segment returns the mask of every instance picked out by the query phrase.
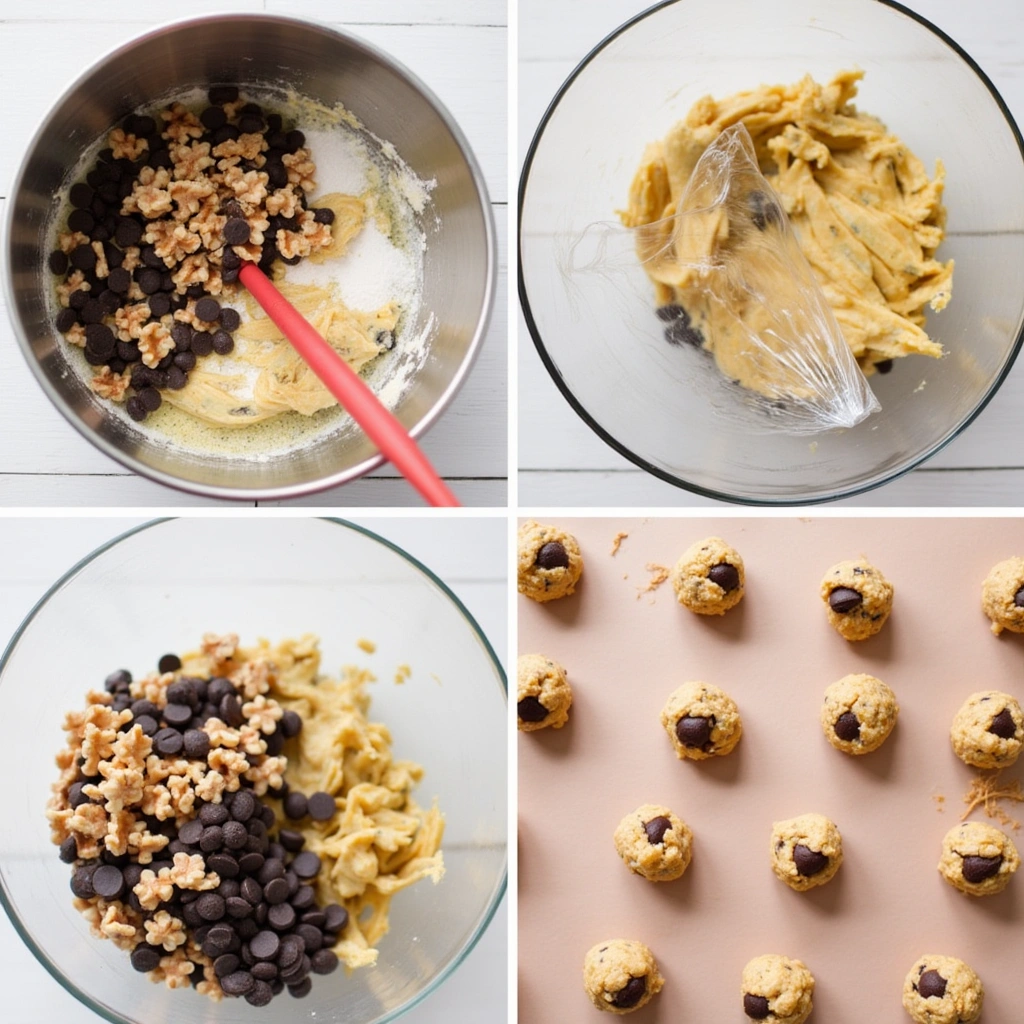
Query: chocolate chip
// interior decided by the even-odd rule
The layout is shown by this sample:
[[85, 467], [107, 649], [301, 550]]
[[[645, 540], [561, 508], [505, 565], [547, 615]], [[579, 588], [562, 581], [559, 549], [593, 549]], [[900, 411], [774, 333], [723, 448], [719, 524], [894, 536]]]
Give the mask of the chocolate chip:
[[318, 208], [314, 210], [314, 221], [321, 224], [330, 225], [334, 223], [335, 217], [335, 212], [329, 208]]
[[268, 856], [257, 877], [261, 885], [265, 886], [274, 880], [280, 878], [284, 879], [285, 869], [284, 865], [280, 859]]
[[160, 291], [161, 281], [161, 274], [152, 268], [144, 268], [137, 274], [137, 282], [142, 292], [147, 295], [152, 295]]
[[748, 194], [747, 201], [751, 219], [758, 231], [765, 231], [769, 225], [778, 225], [782, 223], [782, 212], [771, 196], [756, 189]]
[[763, 1020], [769, 1017], [770, 1011], [768, 1000], [763, 996], [748, 994], [744, 994], [744, 1012], [748, 1018], [756, 1020]]
[[221, 309], [220, 322], [221, 328], [229, 332], [235, 331], [240, 325], [240, 314], [235, 310], [229, 307], [224, 307]]
[[236, 971], [221, 978], [221, 986], [225, 994], [233, 996], [241, 996], [251, 991], [256, 982], [251, 973], [247, 971]]
[[199, 817], [186, 823], [179, 829], [178, 838], [184, 843], [190, 846], [198, 845], [204, 829], [203, 822]]
[[239, 94], [238, 86], [232, 85], [217, 85], [211, 87], [208, 92], [208, 99], [211, 104], [220, 105], [237, 101]]
[[203, 826], [222, 825], [229, 820], [229, 812], [226, 806], [222, 804], [208, 803], [203, 806], [199, 813], [199, 820]]
[[95, 896], [92, 880], [93, 875], [98, 868], [95, 864], [78, 868], [74, 871], [70, 880], [70, 887], [75, 896], [84, 899], [90, 899]]
[[183, 735], [184, 747], [184, 752], [187, 758], [205, 760], [210, 750], [210, 743], [209, 736], [200, 729], [193, 728], [187, 730]]
[[200, 849], [205, 853], [213, 853], [220, 849], [223, 845], [223, 826], [208, 826], [203, 831], [199, 841]]
[[305, 911], [314, 906], [316, 901], [315, 892], [311, 885], [299, 885], [290, 900], [291, 904], [296, 911]]
[[161, 673], [167, 673], [176, 671], [181, 669], [182, 663], [179, 657], [174, 654], [166, 654], [159, 659], [158, 668]]
[[265, 900], [272, 905], [284, 903], [289, 897], [288, 883], [285, 878], [281, 877], [273, 879], [266, 884], [263, 895]]
[[710, 746], [712, 731], [716, 721], [714, 717], [684, 716], [677, 720], [675, 731], [679, 741], [684, 747], [696, 748], [704, 750]]
[[329, 820], [334, 814], [336, 809], [335, 800], [332, 795], [319, 790], [308, 797], [308, 812], [313, 821], [322, 821]]
[[62, 250], [58, 249], [51, 252], [48, 258], [48, 266], [51, 272], [56, 275], [65, 275], [68, 265], [68, 257]]
[[338, 932], [344, 929], [348, 922], [348, 913], [346, 909], [337, 903], [327, 905], [324, 909], [325, 919], [324, 927], [327, 931], [334, 932]]
[[643, 997], [647, 990], [647, 982], [646, 977], [632, 977], [625, 987], [614, 994], [612, 1002], [615, 1007], [624, 1009], [634, 1007]]
[[945, 995], [947, 985], [947, 981], [936, 970], [928, 970], [922, 974], [918, 981], [917, 986], [918, 993], [923, 997], [927, 999], [932, 997], [941, 998]]
[[1016, 592], [1014, 598], [1014, 605], [1017, 607], [1024, 608], [1024, 585], [1022, 585]]
[[1016, 726], [1009, 708], [1004, 708], [1000, 713], [993, 718], [987, 731], [1003, 739], [1013, 739], [1016, 733]]
[[834, 725], [834, 731], [840, 740], [847, 742], [854, 742], [860, 738], [860, 730], [861, 726], [858, 718], [853, 712], [844, 712], [836, 721]]
[[227, 243], [231, 245], [243, 245], [249, 242], [251, 232], [249, 224], [245, 220], [240, 217], [231, 217], [226, 222], [223, 231], [223, 235]]
[[721, 563], [712, 567], [708, 573], [708, 579], [715, 583], [727, 593], [732, 591], [738, 588], [740, 583], [738, 570], [732, 565], [728, 563]]
[[548, 716], [549, 712], [547, 708], [543, 705], [537, 697], [531, 696], [527, 696], [518, 702], [517, 708], [517, 712], [520, 719], [526, 722], [534, 723], [542, 721]]
[[141, 241], [144, 229], [141, 223], [130, 217], [123, 217], [118, 221], [115, 231], [114, 238], [118, 245], [124, 248], [135, 247]]
[[84, 782], [75, 782], [69, 787], [68, 802], [72, 808], [76, 808], [84, 804], [89, 802], [89, 797], [83, 792]]
[[217, 330], [212, 337], [212, 346], [214, 351], [220, 355], [228, 355], [234, 350], [234, 341], [230, 334], [224, 330]]
[[669, 819], [664, 816], [658, 816], [645, 823], [644, 827], [649, 844], [656, 845], [662, 843], [665, 832], [672, 827]]
[[210, 855], [207, 859], [207, 866], [208, 870], [215, 872], [222, 878], [233, 878], [237, 877], [240, 871], [237, 859], [229, 853], [223, 852], [218, 852]]
[[244, 720], [241, 701], [237, 694], [232, 693], [224, 698], [221, 702], [219, 710], [221, 719], [228, 725], [234, 728], [241, 726]]
[[303, 940], [306, 952], [312, 955], [323, 946], [323, 934], [321, 930], [313, 925], [302, 923], [296, 927], [295, 934]]
[[845, 587], [837, 587], [830, 592], [828, 600], [830, 607], [833, 611], [840, 614], [848, 612], [861, 605], [864, 597], [856, 590]]
[[699, 349], [703, 346], [704, 340], [703, 335], [686, 321], [682, 320], [677, 320], [667, 325], [664, 331], [664, 336], [667, 342], [671, 345], [680, 347], [686, 345]]
[[[249, 903], [253, 906], [259, 905], [263, 898], [263, 888], [255, 878], [250, 877], [243, 880], [240, 885], [240, 895]], [[252, 854], [242, 858], [240, 865], [245, 870], [251, 874], [252, 864], [248, 866], [243, 866], [247, 857], [259, 857], [260, 861], [259, 865], [254, 868], [257, 872], [263, 863], [263, 858], [257, 854]]]
[[305, 844], [305, 839], [300, 831], [289, 829], [281, 829], [279, 833], [279, 842], [288, 852], [299, 853]]
[[249, 942], [249, 947], [254, 957], [259, 960], [271, 960], [276, 957], [280, 948], [280, 939], [276, 932], [269, 930], [262, 930]]
[[270, 985], [264, 980], [256, 979], [253, 987], [244, 997], [247, 1003], [255, 1007], [262, 1007], [268, 1005], [271, 1001], [274, 994]]
[[568, 568], [569, 563], [568, 555], [563, 544], [557, 541], [552, 541], [543, 545], [536, 554], [535, 565], [544, 569]]
[[110, 328], [102, 323], [92, 323], [87, 326], [85, 332], [87, 349], [103, 358], [108, 358], [114, 353], [116, 346], [116, 340]]
[[55, 322], [55, 326], [60, 333], [65, 333], [70, 330], [78, 321], [78, 317], [75, 310], [65, 306], [57, 315]]
[[235, 850], [240, 850], [245, 847], [248, 837], [248, 833], [245, 827], [241, 822], [235, 821], [229, 821], [222, 826], [224, 846], [228, 849]]
[[268, 913], [268, 920], [272, 927], [279, 931], [286, 931], [292, 928], [296, 920], [296, 913], [294, 908], [288, 903], [282, 903], [270, 906]]
[[215, 974], [219, 978], [223, 978], [237, 970], [241, 962], [238, 956], [232, 953], [225, 953], [220, 956], [215, 958], [213, 966]]
[[316, 953], [310, 958], [312, 971], [317, 974], [324, 975], [332, 973], [338, 966], [339, 961], [337, 956], [331, 949], [323, 948]]
[[74, 836], [69, 836], [60, 844], [59, 851], [60, 860], [65, 863], [73, 863], [77, 858], [77, 844]]
[[161, 954], [153, 947], [145, 943], [141, 943], [131, 952], [130, 961], [133, 967], [137, 971], [145, 973], [156, 969], [160, 965]]
[[163, 716], [168, 725], [179, 729], [189, 724], [193, 716], [193, 710], [189, 705], [169, 703], [165, 708], [163, 712]]
[[300, 879], [310, 879], [316, 876], [320, 869], [321, 863], [319, 856], [311, 851], [307, 851], [297, 855], [291, 865], [292, 869]]
[[295, 985], [289, 985], [288, 990], [290, 995], [296, 998], [302, 998], [310, 993], [312, 986], [311, 979], [307, 978]]
[[226, 907], [224, 898], [216, 893], [203, 893], [195, 903], [198, 912], [203, 920], [213, 922], [221, 920], [225, 915]]
[[795, 865], [799, 874], [805, 877], [811, 877], [819, 873], [829, 866], [829, 857], [820, 852], [814, 851], [802, 844], [798, 844], [794, 847], [793, 856]]
[[1003, 856], [990, 857], [972, 856], [963, 856], [962, 872], [963, 878], [968, 882], [974, 884], [980, 883], [997, 874], [1003, 862]]
[[158, 731], [153, 738], [153, 744], [158, 754], [166, 757], [178, 754], [183, 748], [183, 736], [178, 730], [171, 728], [165, 728]]
[[251, 972], [258, 980], [270, 982], [278, 976], [278, 969], [277, 965], [268, 961], [261, 961], [253, 965]]
[[193, 331], [191, 339], [191, 351], [198, 357], [203, 357], [210, 354], [213, 350], [213, 336], [206, 332]]
[[109, 902], [120, 898], [125, 890], [125, 886], [123, 874], [119, 868], [111, 865], [103, 865], [96, 870], [92, 878], [93, 888], [96, 894]]
[[220, 313], [220, 305], [217, 300], [209, 296], [205, 296], [196, 302], [195, 309], [195, 315], [201, 320], [208, 322], [214, 322], [218, 320]]
[[231, 816], [235, 821], [243, 824], [247, 822], [251, 819], [257, 808], [257, 802], [253, 794], [245, 790], [239, 790], [236, 794], [230, 808]]

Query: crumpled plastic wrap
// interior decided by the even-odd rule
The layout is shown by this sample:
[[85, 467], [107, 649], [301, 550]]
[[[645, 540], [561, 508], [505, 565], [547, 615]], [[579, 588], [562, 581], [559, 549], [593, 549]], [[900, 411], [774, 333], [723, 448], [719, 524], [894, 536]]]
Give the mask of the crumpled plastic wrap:
[[[691, 379], [700, 390], [714, 389], [713, 409], [734, 417], [738, 404], [752, 409], [751, 426], [793, 434], [815, 434], [856, 425], [881, 408], [853, 355], [799, 245], [778, 198], [759, 169], [748, 130], [739, 123], [723, 132], [703, 153], [672, 216], [633, 229], [598, 223], [567, 242], [558, 262], [576, 316], [587, 306], [582, 295], [595, 284], [620, 290], [625, 322], [644, 338], [660, 332], [663, 344], [695, 348], [715, 358], [694, 361]], [[651, 308], [649, 321], [641, 323], [637, 311], [639, 297]], [[651, 305], [651, 279], [655, 284], [661, 304]], [[722, 375], [717, 382], [709, 378], [708, 366]], [[640, 280], [636, 267], [642, 267], [648, 279]], [[730, 398], [719, 393], [723, 384]]]

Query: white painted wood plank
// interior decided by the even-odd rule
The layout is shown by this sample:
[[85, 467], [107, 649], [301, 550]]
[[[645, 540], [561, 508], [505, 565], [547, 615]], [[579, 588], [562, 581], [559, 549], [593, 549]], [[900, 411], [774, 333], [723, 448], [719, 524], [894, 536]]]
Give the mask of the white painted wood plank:
[[[375, 477], [361, 479], [343, 487], [330, 490], [304, 498], [275, 502], [260, 502], [260, 507], [284, 507], [335, 508], [343, 510], [348, 507], [423, 507], [425, 503], [416, 491], [402, 479]], [[503, 478], [490, 480], [477, 478], [453, 479], [445, 477], [446, 481], [461, 504], [467, 507], [498, 507], [507, 505], [507, 480]]]
[[[225, 505], [236, 508], [236, 503], [185, 494], [129, 473], [111, 461], [112, 470], [110, 474], [69, 475], [21, 473], [0, 473], [0, 508], [40, 507], [45, 508], [131, 508], [135, 507], [170, 508]], [[31, 436], [26, 433], [22, 435], [23, 443], [32, 443]], [[253, 506], [255, 502], [239, 503], [237, 507]]]
[[[520, 468], [534, 471], [521, 476], [521, 503], [547, 502], [542, 493], [548, 491], [570, 504], [687, 504], [699, 500], [651, 477], [643, 485], [644, 475], [593, 434], [562, 397], [541, 364], [520, 313], [518, 337], [518, 440]], [[586, 18], [581, 18], [578, 3], [519, 0], [519, 82], [518, 167], [521, 163], [534, 130], [557, 89], [579, 61], [605, 36], [642, 9], [630, 0], [596, 0], [586, 5]], [[991, 77], [1019, 122], [1024, 123], [1024, 53], [1018, 43], [1024, 24], [1024, 8], [1012, 0], [991, 0], [979, 5], [965, 5], [957, 0], [921, 0], [910, 4], [958, 41]], [[959, 438], [927, 464], [932, 469], [1024, 467], [1024, 447], [1006, 443], [1019, 433], [1020, 411], [1024, 406], [1024, 364], [1021, 360], [978, 420]], [[984, 504], [988, 493], [1015, 504], [1024, 504], [1024, 476], [978, 473], [938, 474], [915, 490], [918, 471], [908, 479], [872, 492], [866, 504], [903, 504], [919, 495], [926, 504]], [[614, 470], [598, 484], [573, 473], [564, 486], [554, 484], [551, 470]]]

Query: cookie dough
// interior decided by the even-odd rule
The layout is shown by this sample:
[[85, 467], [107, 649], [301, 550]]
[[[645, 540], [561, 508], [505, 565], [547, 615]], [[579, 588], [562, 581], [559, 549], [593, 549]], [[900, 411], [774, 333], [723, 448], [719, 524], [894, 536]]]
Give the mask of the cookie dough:
[[982, 591], [982, 608], [992, 623], [991, 629], [995, 635], [999, 635], [1004, 629], [1019, 633], [1024, 633], [1024, 558], [1014, 557], [996, 564], [990, 571], [983, 584]]
[[661, 713], [661, 721], [679, 758], [701, 760], [730, 753], [735, 748], [742, 734], [742, 724], [736, 703], [724, 691], [714, 685], [702, 682], [689, 682], [682, 685], [670, 695]]
[[651, 881], [671, 881], [680, 877], [690, 864], [692, 852], [692, 833], [688, 826], [668, 809], [659, 805], [644, 804], [623, 818], [614, 832], [615, 849], [630, 870]]
[[920, 160], [876, 118], [858, 111], [852, 102], [863, 71], [843, 71], [824, 87], [809, 76], [792, 85], [765, 86], [722, 99], [701, 98], [663, 140], [648, 146], [630, 188], [628, 208], [619, 214], [623, 223], [636, 231], [638, 256], [650, 280], [671, 340], [690, 342], [712, 352], [723, 375], [772, 399], [808, 385], [807, 373], [793, 371], [793, 380], [781, 380], [778, 361], [764, 359], [746, 335], [750, 330], [773, 352], [779, 348], [761, 304], [732, 295], [729, 303], [714, 302], [703, 287], [698, 265], [729, 259], [734, 250], [764, 244], [783, 213], [764, 193], [751, 193], [743, 207], [688, 211], [685, 224], [675, 217], [691, 176], [705, 149], [729, 127], [742, 122], [751, 135], [759, 165], [782, 204], [796, 238], [857, 362], [866, 374], [891, 369], [892, 359], [917, 354], [939, 358], [944, 350], [924, 332], [926, 306], [939, 311], [951, 300], [953, 261], [940, 263], [933, 257], [945, 234], [944, 167], [939, 161], [932, 181]]
[[976, 896], [994, 895], [1004, 890], [1020, 864], [1020, 857], [1012, 840], [997, 828], [982, 822], [969, 821], [956, 826], [944, 837], [938, 871], [947, 882], [965, 894]]
[[855, 755], [866, 754], [879, 748], [895, 726], [899, 710], [895, 695], [884, 682], [868, 674], [850, 674], [830, 685], [826, 690], [820, 716], [825, 737], [834, 748]]
[[640, 941], [613, 939], [594, 946], [586, 955], [584, 965], [584, 987], [595, 1008], [615, 1014], [622, 1015], [644, 1006], [662, 989], [664, 982], [651, 950]]
[[952, 957], [928, 954], [920, 958], [906, 977], [903, 993], [903, 1005], [910, 1017], [918, 1024], [975, 1024], [981, 1017], [984, 995], [983, 985], [977, 974], [964, 962]]
[[968, 765], [986, 769], [997, 769], [1011, 766], [1016, 762], [1024, 745], [1024, 713], [1018, 701], [1010, 695], [997, 691], [984, 691], [970, 695], [956, 715], [951, 728], [951, 741], [955, 754]]
[[572, 595], [583, 570], [583, 561], [577, 542], [573, 536], [555, 527], [528, 521], [520, 526], [518, 532], [518, 591], [530, 599], [543, 603]]
[[778, 955], [765, 955], [754, 958], [745, 966], [742, 976], [743, 1010], [750, 1020], [768, 1020], [782, 1024], [804, 1024], [811, 1012], [815, 979], [803, 962]]
[[833, 822], [820, 814], [810, 813], [791, 819], [774, 823], [771, 836], [771, 867], [776, 876], [796, 891], [804, 891], [825, 884], [835, 876], [842, 862], [842, 840], [839, 830]]
[[721, 615], [739, 603], [744, 594], [745, 575], [742, 557], [720, 537], [709, 537], [690, 546], [672, 569], [671, 580], [679, 603], [699, 615]]
[[837, 563], [827, 571], [821, 583], [820, 592], [822, 600], [825, 604], [829, 622], [847, 641], [860, 641], [877, 634], [885, 624], [892, 608], [894, 589], [891, 583], [864, 558]]
[[558, 663], [539, 654], [527, 654], [519, 657], [517, 663], [517, 724], [520, 731], [532, 731], [548, 727], [559, 728], [565, 725], [572, 702], [572, 691], [564, 668]]

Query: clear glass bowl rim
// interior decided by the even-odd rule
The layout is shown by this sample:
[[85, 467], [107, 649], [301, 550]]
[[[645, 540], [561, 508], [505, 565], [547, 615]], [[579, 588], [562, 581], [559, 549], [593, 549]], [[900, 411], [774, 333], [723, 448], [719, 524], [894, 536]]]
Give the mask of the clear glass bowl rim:
[[[321, 521], [348, 528], [385, 546], [403, 558], [443, 592], [461, 614], [482, 645], [493, 665], [507, 700], [507, 675], [490, 642], [476, 620], [459, 598], [432, 570], [392, 541], [361, 525], [338, 517], [315, 517]], [[15, 631], [0, 657], [0, 686], [10, 656], [24, 633], [52, 596], [84, 568], [113, 548], [134, 535], [180, 517], [163, 517], [150, 520], [123, 532], [100, 546], [77, 562], [57, 579], [35, 604]], [[507, 859], [506, 866], [489, 904], [476, 929], [456, 956], [426, 987], [380, 1020], [380, 1024], [386, 1024], [399, 1018], [421, 1002], [441, 985], [466, 959], [490, 924], [507, 890]], [[0, 874], [0, 903], [16, 932], [41, 965], [67, 992], [109, 1024], [125, 1024], [125, 1019], [112, 1014], [67, 979], [39, 948], [21, 921], [8, 897], [3, 879]]]
[[[525, 157], [519, 181], [517, 219], [517, 256], [518, 292], [523, 316], [538, 354], [553, 381], [572, 409], [597, 436], [618, 453], [649, 474], [674, 486], [700, 496], [741, 505], [782, 507], [807, 505], [809, 500], [798, 498], [761, 498], [734, 495], [685, 480], [657, 467], [621, 443], [595, 420], [567, 385], [547, 350], [533, 314], [525, 281], [522, 253], [522, 213], [534, 157], [549, 122], [564, 96], [587, 67], [611, 43], [639, 22], [683, 0], [661, 0], [617, 27], [589, 51], [556, 91], [534, 133]], [[987, 406], [1009, 374], [1024, 343], [1023, 324], [1004, 364], [972, 412], [944, 437], [883, 478], [845, 488], [828, 495], [814, 497], [813, 503], [831, 502], [858, 495], [885, 485], [912, 471], [944, 448], [963, 433]], [[1024, 138], [1014, 118], [998, 90], [974, 59], [950, 36], [922, 15], [893, 0], [872, 0], [909, 17], [934, 34], [961, 58], [989, 91], [1014, 137], [1024, 163]]]

